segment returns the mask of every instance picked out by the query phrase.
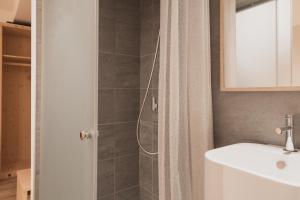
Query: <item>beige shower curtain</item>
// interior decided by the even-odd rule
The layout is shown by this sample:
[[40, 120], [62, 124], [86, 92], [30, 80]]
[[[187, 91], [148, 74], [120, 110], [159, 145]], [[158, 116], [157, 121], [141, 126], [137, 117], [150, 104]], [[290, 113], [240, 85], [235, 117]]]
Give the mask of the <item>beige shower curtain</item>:
[[204, 155], [205, 151], [212, 147], [213, 140], [212, 131], [212, 111], [211, 88], [210, 44], [209, 17], [209, 0], [161, 0], [161, 29], [160, 66], [159, 115], [159, 176], [160, 200], [204, 200]]

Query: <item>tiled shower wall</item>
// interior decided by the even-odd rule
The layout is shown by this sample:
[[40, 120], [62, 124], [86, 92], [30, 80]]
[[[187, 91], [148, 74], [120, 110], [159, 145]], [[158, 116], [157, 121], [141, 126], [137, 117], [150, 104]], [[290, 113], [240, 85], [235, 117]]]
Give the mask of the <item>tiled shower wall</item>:
[[[137, 144], [135, 131], [136, 127], [137, 118], [141, 102], [144, 96], [152, 65], [153, 62], [159, 27], [159, 17], [160, 9], [158, 0], [100, 0], [100, 30], [99, 81], [99, 128], [98, 181], [98, 198], [102, 200], [120, 200], [124, 199], [137, 200], [154, 200], [158, 199], [158, 165], [157, 156], [150, 156], [140, 151]], [[151, 111], [152, 97], [155, 97], [157, 102], [158, 84], [158, 73], [159, 69], [158, 60], [158, 56], [155, 65], [155, 71], [143, 113], [140, 126], [141, 141], [147, 150], [152, 151], [157, 151], [157, 111]]]
[[140, 38], [140, 0], [100, 0], [100, 8], [99, 33], [100, 37], [99, 52], [99, 126], [98, 179], [98, 199], [105, 200], [121, 200], [126, 199], [135, 200], [139, 200], [139, 158], [138, 147], [135, 135], [136, 122], [139, 109], [140, 81], [140, 66], [139, 62]]
[[[140, 38], [141, 36], [140, 53], [140, 105], [141, 105], [145, 94], [151, 70], [153, 64], [160, 23], [160, 0], [141, 0], [140, 10], [141, 16], [141, 31]], [[157, 147], [158, 142], [157, 138], [158, 126], [158, 114], [157, 110], [153, 111], [152, 108], [152, 97], [158, 103], [158, 83], [159, 61], [159, 57], [158, 55], [155, 64], [155, 68], [148, 96], [147, 97], [145, 106], [142, 114], [140, 128], [140, 134], [141, 142], [145, 149], [151, 152], [157, 152], [158, 148]], [[139, 159], [140, 194], [141, 200], [154, 200], [158, 199], [158, 161], [157, 156], [152, 156], [147, 154], [140, 150]]]

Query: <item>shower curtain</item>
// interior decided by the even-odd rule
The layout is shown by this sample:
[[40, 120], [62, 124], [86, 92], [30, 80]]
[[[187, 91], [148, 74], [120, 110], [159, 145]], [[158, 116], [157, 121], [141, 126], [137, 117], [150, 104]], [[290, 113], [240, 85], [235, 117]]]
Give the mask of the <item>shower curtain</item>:
[[161, 0], [161, 35], [160, 58], [160, 63], [159, 116], [159, 194], [159, 200], [204, 200], [204, 153], [213, 146], [212, 117], [211, 80], [210, 53], [209, 8], [209, 0]]

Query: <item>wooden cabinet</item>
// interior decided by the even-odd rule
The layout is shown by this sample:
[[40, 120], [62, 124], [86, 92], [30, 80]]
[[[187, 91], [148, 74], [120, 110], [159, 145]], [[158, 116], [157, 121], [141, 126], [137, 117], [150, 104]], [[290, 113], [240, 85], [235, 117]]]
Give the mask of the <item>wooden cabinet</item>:
[[17, 170], [30, 168], [31, 140], [30, 128], [31, 124], [31, 43], [31, 31], [30, 27], [4, 23], [0, 23], [0, 75], [0, 101], [1, 109], [0, 116], [1, 130], [0, 153], [1, 157], [0, 162], [0, 174], [14, 172]]
[[17, 192], [16, 199], [19, 200], [27, 200], [31, 199], [29, 198], [31, 194], [31, 173], [30, 169], [24, 169], [26, 170], [21, 170], [17, 171]]

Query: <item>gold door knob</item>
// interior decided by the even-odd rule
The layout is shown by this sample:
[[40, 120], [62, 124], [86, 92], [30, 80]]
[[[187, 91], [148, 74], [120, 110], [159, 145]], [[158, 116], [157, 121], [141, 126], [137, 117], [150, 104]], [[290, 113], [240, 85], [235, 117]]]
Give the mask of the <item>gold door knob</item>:
[[89, 132], [85, 131], [80, 131], [80, 138], [82, 141], [86, 139], [90, 139], [91, 138], [91, 134]]

